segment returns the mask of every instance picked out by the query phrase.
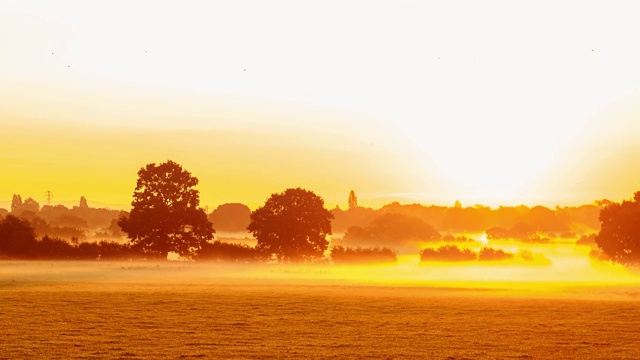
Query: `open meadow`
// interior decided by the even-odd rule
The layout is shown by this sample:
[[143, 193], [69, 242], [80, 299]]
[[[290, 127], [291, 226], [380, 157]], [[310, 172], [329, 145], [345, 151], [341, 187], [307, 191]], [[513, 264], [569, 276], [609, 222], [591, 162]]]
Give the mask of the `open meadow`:
[[[463, 359], [490, 358], [530, 359], [571, 358], [632, 359], [640, 357], [640, 286], [626, 283], [613, 286], [533, 282], [517, 285], [506, 282], [440, 283], [429, 281], [407, 283], [379, 282], [345, 277], [346, 268], [230, 265], [220, 264], [100, 262], [31, 262], [4, 261], [0, 265], [0, 359], [195, 358], [374, 358], [383, 359], [424, 358]], [[352, 271], [357, 274], [390, 270], [363, 267]], [[434, 268], [416, 268], [417, 273], [439, 271]]]

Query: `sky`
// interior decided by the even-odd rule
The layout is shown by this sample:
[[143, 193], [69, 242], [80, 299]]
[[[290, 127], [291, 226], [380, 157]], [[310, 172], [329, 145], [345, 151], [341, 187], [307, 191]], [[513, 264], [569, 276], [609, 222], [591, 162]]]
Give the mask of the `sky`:
[[126, 208], [131, 200], [138, 170], [146, 164], [174, 160], [200, 179], [201, 204], [212, 207], [228, 202], [242, 202], [256, 209], [272, 193], [299, 186], [317, 192], [329, 207], [346, 206], [349, 190], [354, 189], [362, 205], [377, 207], [394, 200], [407, 203], [451, 205], [458, 199], [465, 205], [578, 205], [605, 198], [620, 202], [640, 189], [640, 117], [640, 24], [635, 17], [639, 6], [632, 2], [544, 1], [413, 1], [60, 1], [0, 0], [0, 207], [7, 207], [14, 192], [44, 203], [45, 191], [53, 191], [53, 203], [87, 198], [90, 203]]

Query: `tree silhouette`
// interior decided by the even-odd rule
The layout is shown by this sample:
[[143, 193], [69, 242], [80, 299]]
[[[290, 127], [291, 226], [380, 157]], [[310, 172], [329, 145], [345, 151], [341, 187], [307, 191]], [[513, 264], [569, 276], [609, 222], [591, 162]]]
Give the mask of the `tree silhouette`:
[[624, 264], [640, 264], [640, 191], [634, 194], [633, 200], [620, 203], [611, 203], [605, 206], [600, 212], [601, 229], [596, 238], [596, 243], [601, 250], [612, 260]]
[[440, 234], [430, 225], [418, 218], [397, 213], [386, 213], [372, 220], [371, 224], [364, 228], [357, 226], [350, 227], [345, 234], [344, 239], [350, 244], [354, 244], [381, 245], [396, 246], [403, 243], [408, 243], [414, 241], [431, 241], [440, 239]]
[[251, 211], [249, 207], [243, 204], [237, 203], [227, 203], [219, 206], [210, 214], [208, 218], [214, 225], [218, 231], [238, 232], [242, 231], [246, 232], [248, 224], [250, 223], [250, 217]]
[[248, 229], [257, 238], [257, 250], [269, 257], [275, 255], [279, 262], [311, 261], [321, 257], [328, 246], [327, 235], [331, 234], [331, 221], [334, 215], [325, 208], [323, 199], [312, 192], [301, 188], [288, 189], [281, 193], [274, 193], [267, 200], [264, 206], [257, 209], [251, 213]]
[[207, 241], [212, 239], [214, 230], [203, 209], [199, 208], [199, 191], [193, 188], [198, 184], [198, 180], [176, 163], [170, 160], [159, 165], [152, 163], [139, 170], [137, 184], [133, 194], [132, 209], [128, 216], [123, 214], [118, 222], [123, 231], [127, 233], [133, 248], [146, 254], [166, 259], [169, 252], [174, 252], [182, 256], [193, 256], [202, 246]]
[[79, 204], [79, 208], [84, 209], [88, 209], [89, 207], [86, 198], [83, 196], [81, 196]]
[[15, 257], [27, 257], [31, 255], [36, 244], [36, 238], [34, 229], [28, 221], [17, 217], [13, 215], [7, 215], [7, 217], [0, 221], [0, 253]]
[[354, 191], [352, 189], [349, 194], [348, 203], [348, 207], [349, 209], [353, 209], [358, 207], [357, 198]]
[[35, 214], [39, 213], [40, 209], [40, 207], [39, 203], [32, 198], [27, 198], [22, 204], [17, 211], [20, 213], [27, 211], [31, 211]]
[[11, 212], [15, 212], [14, 213], [22, 206], [22, 199], [20, 195], [18, 194], [13, 194], [11, 205]]

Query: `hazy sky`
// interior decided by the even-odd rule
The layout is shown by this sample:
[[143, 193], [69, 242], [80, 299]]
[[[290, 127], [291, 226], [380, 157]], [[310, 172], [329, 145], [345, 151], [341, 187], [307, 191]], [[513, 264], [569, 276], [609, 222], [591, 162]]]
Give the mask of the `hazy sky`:
[[129, 204], [139, 168], [150, 162], [177, 161], [199, 178], [203, 206], [239, 201], [257, 207], [273, 192], [300, 185], [324, 197], [329, 207], [346, 205], [349, 190], [354, 189], [364, 205], [378, 206], [392, 198], [439, 204], [461, 203], [555, 205], [588, 203], [603, 198], [622, 200], [640, 189], [640, 41], [639, 6], [632, 2], [526, 1], [491, 2], [431, 1], [414, 2], [316, 1], [20, 1], [0, 0], [0, 206], [6, 206], [14, 192], [43, 202], [45, 191], [52, 190], [57, 200], [87, 199], [112, 204]]

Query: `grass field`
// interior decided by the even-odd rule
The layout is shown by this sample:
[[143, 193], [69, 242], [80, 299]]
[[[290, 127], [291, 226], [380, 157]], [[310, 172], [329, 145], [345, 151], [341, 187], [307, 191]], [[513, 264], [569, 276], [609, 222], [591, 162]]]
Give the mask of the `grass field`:
[[161, 264], [29, 262], [2, 262], [0, 268], [0, 359], [183, 358], [363, 358], [386, 359], [417, 358], [453, 359], [497, 358], [514, 359], [640, 359], [640, 293], [636, 284], [606, 288], [583, 286], [565, 287], [557, 285], [550, 291], [530, 291], [523, 288], [513, 289], [504, 284], [492, 287], [438, 286], [428, 285], [398, 286], [332, 279], [331, 270], [270, 267], [248, 269], [221, 265], [196, 266], [166, 263]]

